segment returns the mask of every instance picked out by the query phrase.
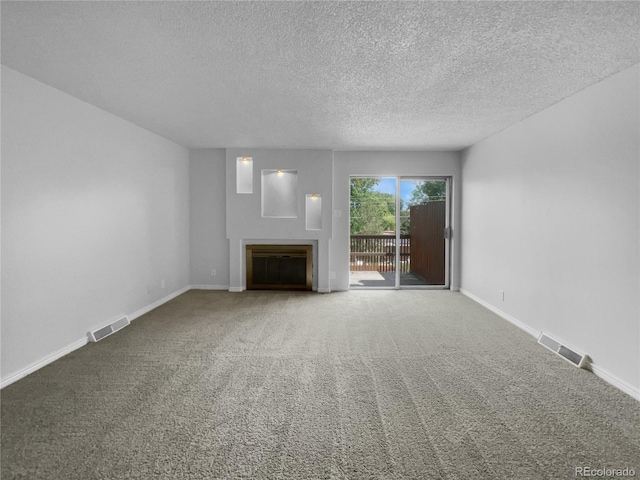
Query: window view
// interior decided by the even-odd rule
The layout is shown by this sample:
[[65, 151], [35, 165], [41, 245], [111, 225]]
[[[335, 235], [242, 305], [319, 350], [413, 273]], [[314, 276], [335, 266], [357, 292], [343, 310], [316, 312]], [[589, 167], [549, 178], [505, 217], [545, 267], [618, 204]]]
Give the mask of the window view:
[[396, 261], [395, 256], [396, 228], [396, 178], [375, 178], [352, 178], [350, 188], [350, 286], [395, 286]]
[[[419, 285], [445, 285], [446, 243], [445, 239], [447, 182], [443, 179], [402, 179], [398, 182], [395, 177], [353, 177], [350, 186], [350, 286], [355, 287], [391, 287]], [[397, 236], [396, 225], [399, 231]]]

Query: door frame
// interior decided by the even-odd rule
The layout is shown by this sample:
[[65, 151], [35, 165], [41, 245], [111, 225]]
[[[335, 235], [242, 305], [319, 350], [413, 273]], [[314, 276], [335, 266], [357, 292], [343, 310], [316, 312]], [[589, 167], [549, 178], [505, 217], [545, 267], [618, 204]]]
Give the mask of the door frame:
[[[394, 286], [353, 286], [349, 284], [349, 289], [366, 290], [382, 289], [386, 290], [393, 289], [398, 290], [402, 289], [413, 290], [441, 290], [450, 289], [451, 283], [451, 242], [452, 238], [451, 219], [451, 213], [452, 176], [431, 175], [349, 175], [349, 181], [354, 178], [395, 178], [395, 203], [396, 207], [395, 218], [395, 222], [396, 226], [395, 231], [396, 236], [395, 241], [395, 277]], [[447, 231], [445, 238], [445, 283], [442, 285], [400, 285], [400, 277], [401, 269], [400, 265], [401, 249], [397, 247], [400, 245], [400, 203], [401, 199], [400, 190], [401, 180], [411, 180], [424, 181], [441, 180], [445, 181], [445, 231], [443, 231], [443, 237]], [[351, 217], [349, 208], [349, 235], [348, 239], [349, 245], [348, 250], [351, 251], [350, 244], [351, 231], [350, 233]], [[349, 202], [352, 200], [349, 192]], [[347, 261], [350, 262], [350, 254]]]

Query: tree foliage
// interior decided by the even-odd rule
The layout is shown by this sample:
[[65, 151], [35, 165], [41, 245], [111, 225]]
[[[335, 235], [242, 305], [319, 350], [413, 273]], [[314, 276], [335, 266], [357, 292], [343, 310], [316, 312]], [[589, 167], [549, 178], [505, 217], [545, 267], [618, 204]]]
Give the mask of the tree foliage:
[[[350, 185], [350, 228], [351, 234], [381, 234], [387, 231], [395, 231], [395, 198], [393, 194], [379, 192], [374, 189], [379, 184], [380, 178], [352, 178]], [[408, 201], [400, 200], [400, 234], [410, 234], [410, 206], [422, 204], [434, 201], [440, 201], [445, 200], [446, 192], [446, 186], [445, 182], [437, 180], [430, 181], [428, 180], [417, 183]]]
[[350, 230], [352, 235], [357, 234], [381, 234], [386, 231], [395, 229], [395, 197], [391, 194], [379, 192], [373, 189], [379, 184], [379, 178], [352, 178], [350, 186]]
[[408, 203], [411, 205], [417, 205], [427, 203], [433, 201], [443, 201], [446, 197], [446, 183], [443, 181], [439, 181], [424, 181], [419, 183], [413, 191]]

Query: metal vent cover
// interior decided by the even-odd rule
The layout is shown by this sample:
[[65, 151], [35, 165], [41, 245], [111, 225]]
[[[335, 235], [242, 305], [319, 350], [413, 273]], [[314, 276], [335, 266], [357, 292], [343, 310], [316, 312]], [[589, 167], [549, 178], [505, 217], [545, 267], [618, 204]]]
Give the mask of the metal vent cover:
[[122, 316], [108, 325], [93, 331], [89, 331], [88, 333], [89, 341], [96, 342], [127, 326], [130, 322], [127, 316]]
[[557, 342], [544, 334], [541, 334], [539, 339], [538, 342], [549, 349], [555, 352], [557, 352], [561, 345]]
[[538, 339], [538, 343], [544, 346], [575, 366], [580, 368], [585, 366], [587, 362], [587, 356], [579, 353], [563, 345], [559, 342], [550, 337], [543, 332]]
[[112, 333], [113, 333], [112, 327], [109, 325], [93, 332], [94, 341], [98, 341]]
[[111, 324], [112, 327], [114, 332], [128, 325], [129, 325], [129, 321], [127, 317], [126, 316], [117, 320]]
[[575, 365], [579, 366], [583, 358], [583, 356], [561, 345], [557, 353]]

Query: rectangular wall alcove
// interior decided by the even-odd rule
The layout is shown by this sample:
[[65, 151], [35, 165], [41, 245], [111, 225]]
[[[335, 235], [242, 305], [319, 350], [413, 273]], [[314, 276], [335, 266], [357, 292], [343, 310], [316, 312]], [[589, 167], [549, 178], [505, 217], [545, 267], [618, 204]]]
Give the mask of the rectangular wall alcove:
[[253, 194], [253, 161], [251, 157], [238, 157], [236, 160], [236, 190], [238, 194]]
[[276, 218], [297, 218], [298, 214], [297, 197], [297, 170], [287, 170], [279, 169], [277, 170], [262, 170], [262, 216]]
[[305, 212], [306, 230], [322, 230], [322, 197], [318, 194], [307, 194], [305, 198]]

